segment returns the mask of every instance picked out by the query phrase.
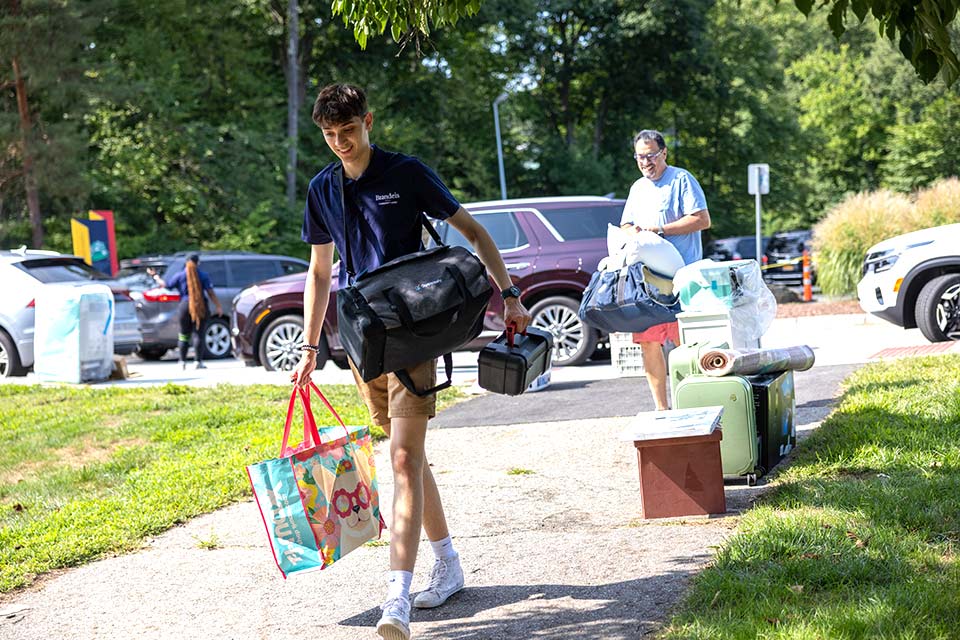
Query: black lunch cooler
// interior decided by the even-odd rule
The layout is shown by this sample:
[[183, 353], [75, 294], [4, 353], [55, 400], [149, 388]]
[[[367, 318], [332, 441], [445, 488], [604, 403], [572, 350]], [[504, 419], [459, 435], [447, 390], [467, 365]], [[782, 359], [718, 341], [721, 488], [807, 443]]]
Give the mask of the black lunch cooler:
[[550, 370], [553, 344], [552, 334], [536, 328], [528, 327], [525, 334], [516, 334], [510, 329], [480, 351], [478, 362], [478, 385], [491, 392], [508, 395], [520, 395], [540, 376]]

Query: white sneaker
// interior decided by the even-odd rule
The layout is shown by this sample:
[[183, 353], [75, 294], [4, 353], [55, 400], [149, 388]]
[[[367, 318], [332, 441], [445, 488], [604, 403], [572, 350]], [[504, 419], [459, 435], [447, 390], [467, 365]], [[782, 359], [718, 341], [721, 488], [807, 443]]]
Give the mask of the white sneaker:
[[430, 575], [430, 581], [427, 589], [417, 595], [414, 601], [414, 606], [418, 608], [432, 608], [440, 606], [451, 596], [464, 588], [464, 576], [458, 554], [446, 560], [440, 559], [436, 560]]
[[410, 616], [410, 603], [407, 598], [398, 597], [387, 600], [381, 607], [383, 612], [376, 628], [378, 635], [385, 640], [409, 640], [410, 636], [409, 622]]

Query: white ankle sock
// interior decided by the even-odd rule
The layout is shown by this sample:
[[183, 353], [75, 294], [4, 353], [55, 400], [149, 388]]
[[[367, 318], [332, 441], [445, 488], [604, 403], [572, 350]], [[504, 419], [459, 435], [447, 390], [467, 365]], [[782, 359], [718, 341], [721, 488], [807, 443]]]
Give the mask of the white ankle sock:
[[452, 540], [449, 535], [443, 539], [436, 541], [431, 541], [430, 543], [436, 558], [444, 560], [454, 558], [457, 554], [453, 547]]
[[388, 572], [388, 578], [387, 582], [388, 590], [387, 599], [401, 597], [409, 599], [410, 590], [413, 576], [412, 572], [400, 570], [392, 570]]

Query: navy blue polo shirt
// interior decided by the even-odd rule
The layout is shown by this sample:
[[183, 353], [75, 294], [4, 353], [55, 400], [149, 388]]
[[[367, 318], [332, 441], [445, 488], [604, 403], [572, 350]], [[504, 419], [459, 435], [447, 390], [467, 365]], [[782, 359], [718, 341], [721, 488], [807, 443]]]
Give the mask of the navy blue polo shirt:
[[[422, 249], [420, 216], [422, 212], [441, 221], [456, 213], [461, 206], [434, 171], [416, 158], [399, 153], [385, 151], [372, 144], [371, 161], [365, 172], [355, 181], [344, 175], [344, 203], [346, 207], [346, 226], [342, 210], [339, 183], [335, 169], [340, 166], [339, 162], [331, 163], [310, 181], [301, 236], [305, 242], [312, 244], [334, 243], [345, 265], [346, 248], [344, 233], [348, 234], [353, 272], [358, 275], [399, 257]], [[347, 285], [347, 270], [342, 264], [338, 280], [341, 287]]]

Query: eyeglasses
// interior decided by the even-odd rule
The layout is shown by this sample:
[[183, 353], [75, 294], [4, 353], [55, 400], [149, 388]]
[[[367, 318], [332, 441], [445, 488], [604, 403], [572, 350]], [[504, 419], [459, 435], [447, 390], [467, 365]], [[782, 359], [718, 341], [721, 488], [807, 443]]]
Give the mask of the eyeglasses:
[[653, 161], [663, 152], [663, 148], [657, 151], [657, 152], [649, 154], [640, 154], [634, 153], [633, 156], [635, 160], [640, 161]]

